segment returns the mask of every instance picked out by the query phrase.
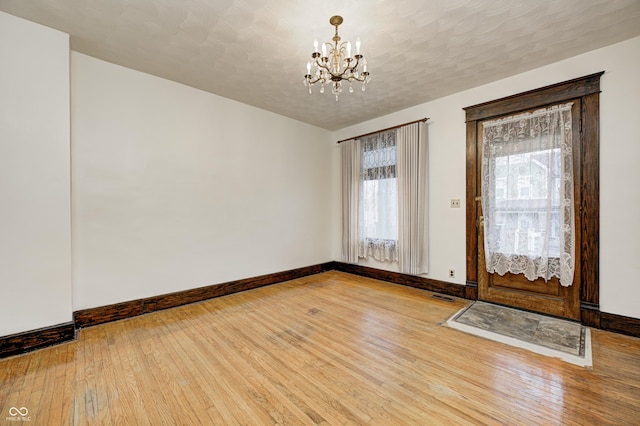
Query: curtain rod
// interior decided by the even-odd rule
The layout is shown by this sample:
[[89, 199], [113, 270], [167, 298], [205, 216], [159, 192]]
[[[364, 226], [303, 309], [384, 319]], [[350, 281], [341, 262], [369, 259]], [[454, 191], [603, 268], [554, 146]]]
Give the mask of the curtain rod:
[[359, 138], [391, 130], [416, 123], [422, 122], [426, 122], [430, 118], [426, 117], [421, 119], [401, 124], [380, 130], [356, 136], [346, 139], [338, 141], [336, 142], [339, 144], [350, 140]]

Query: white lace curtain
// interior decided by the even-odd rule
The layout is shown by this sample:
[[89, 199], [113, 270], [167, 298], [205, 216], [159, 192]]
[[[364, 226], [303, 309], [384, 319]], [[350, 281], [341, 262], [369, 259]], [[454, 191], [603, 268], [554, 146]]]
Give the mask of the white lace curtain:
[[515, 274], [523, 274], [528, 280], [558, 278], [563, 286], [572, 285], [575, 260], [573, 169], [571, 102], [532, 112], [483, 123], [482, 176], [482, 204], [484, 219], [484, 241], [487, 272], [503, 275], [508, 272]]
[[370, 256], [379, 261], [398, 261], [398, 185], [396, 171], [396, 131], [392, 130], [360, 138], [361, 160], [358, 235], [359, 257], [366, 258]]

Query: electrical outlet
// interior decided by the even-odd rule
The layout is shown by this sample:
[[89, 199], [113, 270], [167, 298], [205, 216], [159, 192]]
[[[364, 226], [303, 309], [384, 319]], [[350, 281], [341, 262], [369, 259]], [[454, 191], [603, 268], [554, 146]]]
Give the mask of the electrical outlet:
[[450, 207], [453, 208], [460, 208], [460, 199], [451, 199], [450, 202]]
[[449, 278], [455, 278], [455, 270], [453, 269], [449, 269]]

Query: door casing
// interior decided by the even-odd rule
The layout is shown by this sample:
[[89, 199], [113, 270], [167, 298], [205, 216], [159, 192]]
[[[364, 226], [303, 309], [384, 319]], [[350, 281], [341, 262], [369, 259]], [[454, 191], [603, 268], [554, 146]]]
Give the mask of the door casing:
[[581, 180], [579, 187], [580, 201], [577, 211], [580, 218], [580, 229], [575, 230], [579, 233], [580, 246], [575, 248], [580, 251], [580, 260], [576, 267], [579, 271], [580, 320], [586, 325], [598, 327], [600, 315], [599, 308], [599, 104], [600, 80], [604, 71], [507, 97], [464, 108], [466, 115], [467, 150], [466, 193], [467, 278], [465, 292], [467, 298], [478, 299], [478, 236], [479, 208], [478, 202], [479, 190], [478, 169], [480, 165], [480, 145], [479, 122], [488, 119], [516, 113], [550, 104], [579, 100], [581, 107], [577, 126], [581, 136], [581, 146], [579, 162], [579, 173]]

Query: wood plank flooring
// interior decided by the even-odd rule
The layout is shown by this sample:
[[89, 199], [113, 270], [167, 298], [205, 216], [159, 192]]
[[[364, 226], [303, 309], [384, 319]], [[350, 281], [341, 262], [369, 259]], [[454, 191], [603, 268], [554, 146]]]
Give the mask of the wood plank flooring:
[[429, 292], [332, 271], [255, 290], [81, 330], [77, 341], [0, 361], [0, 424], [26, 424], [10, 419], [10, 407], [27, 407], [31, 425], [57, 425], [80, 424], [110, 425], [213, 424], [218, 425], [309, 424], [355, 424], [390, 425], [465, 424], [551, 425], [556, 424], [640, 424], [640, 339], [592, 329], [594, 368], [586, 369], [453, 330], [441, 324], [469, 302], [461, 299], [449, 302], [432, 298]]

